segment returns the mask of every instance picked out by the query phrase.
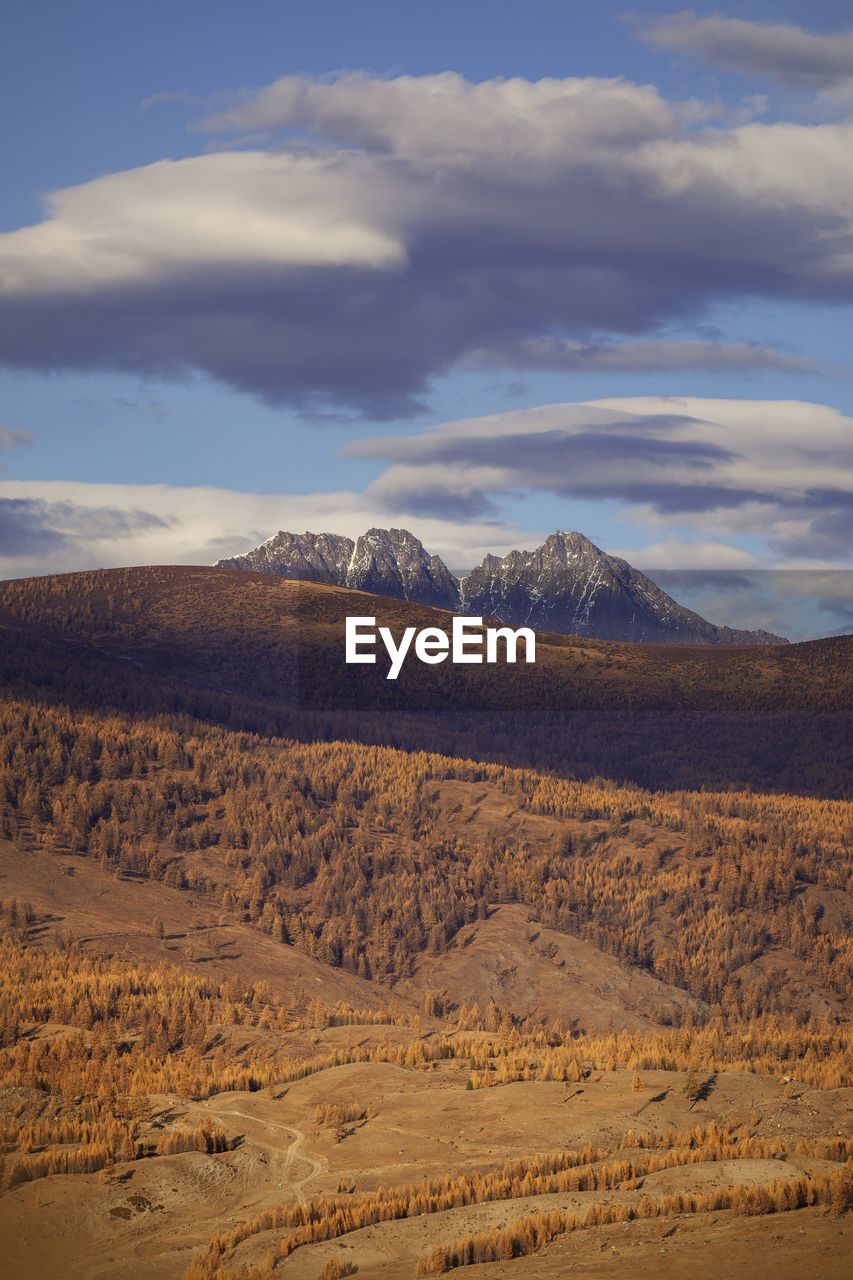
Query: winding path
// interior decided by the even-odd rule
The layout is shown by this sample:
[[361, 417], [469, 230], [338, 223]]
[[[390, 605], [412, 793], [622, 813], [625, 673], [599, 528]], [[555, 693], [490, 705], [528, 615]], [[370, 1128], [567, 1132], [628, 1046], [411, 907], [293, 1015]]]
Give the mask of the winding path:
[[[303, 1204], [306, 1200], [304, 1186], [321, 1172], [323, 1168], [322, 1163], [304, 1152], [305, 1134], [297, 1128], [272, 1122], [255, 1115], [234, 1109], [216, 1109], [213, 1114], [238, 1116], [251, 1122], [263, 1125], [269, 1129], [276, 1130], [292, 1135], [293, 1140], [286, 1149], [285, 1175], [290, 1181], [298, 1200]], [[301, 1160], [310, 1166], [308, 1173], [295, 1180], [291, 1175], [291, 1169], [295, 1159]]]

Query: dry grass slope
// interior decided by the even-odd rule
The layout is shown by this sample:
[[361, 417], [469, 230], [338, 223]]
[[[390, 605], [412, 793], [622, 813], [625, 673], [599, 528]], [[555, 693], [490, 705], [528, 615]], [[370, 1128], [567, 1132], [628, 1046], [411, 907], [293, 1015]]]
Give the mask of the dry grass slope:
[[397, 688], [372, 671], [351, 683], [340, 663], [343, 614], [372, 611], [391, 626], [434, 621], [436, 611], [234, 571], [169, 568], [72, 575], [0, 586], [0, 1222], [14, 1275], [72, 1280], [246, 1280], [362, 1274], [393, 1280], [478, 1264], [487, 1278], [508, 1261], [521, 1280], [545, 1275], [552, 1256], [579, 1259], [590, 1274], [623, 1275], [614, 1261], [594, 1257], [597, 1239], [642, 1242], [656, 1220], [749, 1251], [751, 1217], [770, 1213], [801, 1222], [801, 1237], [783, 1233], [792, 1277], [819, 1254], [833, 1280], [850, 1225], [851, 813], [846, 735], [851, 707], [850, 642], [744, 650], [625, 646], [544, 636], [536, 671], [508, 670], [499, 682], [472, 671], [412, 672]]

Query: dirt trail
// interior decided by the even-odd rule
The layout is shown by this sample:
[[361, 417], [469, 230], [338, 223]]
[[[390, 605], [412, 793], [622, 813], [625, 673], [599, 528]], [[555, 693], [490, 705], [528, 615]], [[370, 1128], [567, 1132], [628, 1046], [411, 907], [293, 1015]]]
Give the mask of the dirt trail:
[[[304, 1132], [294, 1126], [284, 1125], [266, 1120], [256, 1115], [235, 1109], [216, 1109], [215, 1114], [237, 1116], [270, 1129], [280, 1131], [292, 1136], [293, 1140], [286, 1150], [285, 1176], [290, 1180], [293, 1189], [300, 1202], [304, 1203], [306, 1198], [303, 1187], [311, 1180], [320, 1174], [323, 1168], [321, 1162], [307, 1154], [304, 1150], [306, 1139]], [[309, 1172], [298, 1178], [293, 1178], [291, 1174], [293, 1163], [297, 1159], [309, 1165]]]

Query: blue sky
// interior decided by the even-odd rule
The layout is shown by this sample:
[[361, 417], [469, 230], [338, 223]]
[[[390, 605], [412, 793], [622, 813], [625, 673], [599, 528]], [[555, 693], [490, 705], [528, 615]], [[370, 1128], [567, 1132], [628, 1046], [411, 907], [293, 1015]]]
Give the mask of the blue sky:
[[[675, 18], [672, 4], [479, 3], [148, 3], [14, 3], [4, 6], [0, 55], [4, 197], [0, 205], [0, 569], [6, 575], [149, 559], [209, 560], [283, 527], [359, 528], [403, 520], [455, 565], [535, 540], [555, 527], [581, 529], [602, 545], [658, 567], [843, 567], [851, 564], [850, 331], [853, 273], [842, 245], [853, 220], [853, 180], [842, 172], [853, 136], [853, 25], [847, 4], [749, 3]], [[571, 413], [545, 468], [528, 467], [532, 407], [608, 400], [632, 432], [613, 435]], [[497, 466], [478, 428], [451, 460], [441, 426], [497, 415], [506, 440]], [[544, 78], [582, 84], [578, 99], [526, 91]], [[714, 422], [714, 431], [688, 427], [671, 448], [671, 417]], [[795, 400], [804, 408], [784, 430], [772, 402]], [[477, 85], [521, 84], [478, 99]], [[631, 452], [642, 435], [646, 462]]]

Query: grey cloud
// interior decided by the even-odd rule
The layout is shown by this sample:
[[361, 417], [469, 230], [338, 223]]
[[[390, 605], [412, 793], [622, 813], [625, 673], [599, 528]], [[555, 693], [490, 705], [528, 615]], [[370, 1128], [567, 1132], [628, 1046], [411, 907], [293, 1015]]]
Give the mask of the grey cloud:
[[[841, 570], [810, 574], [781, 574], [780, 593], [801, 603], [815, 601], [822, 612], [831, 618], [837, 619], [843, 628], [848, 629], [853, 625], [853, 572]], [[790, 576], [796, 580], [789, 583], [786, 579]]]
[[[343, 456], [390, 459], [401, 462], [428, 462], [453, 458], [459, 461], [468, 450], [479, 463], [487, 456], [482, 452], [489, 442], [519, 437], [570, 440], [579, 436], [602, 437], [625, 436], [638, 443], [650, 438], [655, 441], [694, 427], [713, 427], [713, 422], [699, 416], [675, 410], [678, 402], [657, 398], [658, 408], [639, 413], [626, 409], [608, 407], [611, 402], [567, 403], [526, 408], [442, 425], [419, 433], [366, 437], [342, 446]], [[613, 404], [621, 406], [622, 402], [616, 399]]]
[[553, 405], [439, 426], [418, 434], [370, 438], [350, 445], [343, 451], [352, 456], [386, 459], [390, 465], [367, 489], [368, 496], [388, 509], [402, 509], [415, 500], [419, 514], [492, 511], [496, 500], [515, 494], [542, 492], [583, 500], [618, 500], [636, 507], [658, 522], [757, 532], [780, 555], [809, 560], [845, 560], [853, 545], [852, 420], [832, 408], [795, 402], [723, 401], [651, 397], [582, 405]]
[[247, 533], [228, 532], [206, 540], [204, 544], [205, 552], [211, 559], [237, 555], [255, 548], [269, 536], [269, 532], [265, 530], [252, 530]]
[[68, 531], [81, 537], [95, 539], [118, 539], [130, 537], [142, 532], [171, 527], [174, 522], [153, 513], [138, 509], [123, 510], [111, 507], [83, 507], [70, 502], [49, 503], [50, 516]]
[[26, 499], [0, 499], [0, 551], [7, 556], [18, 557], [55, 551], [65, 546], [67, 542], [65, 535], [47, 522], [47, 504], [41, 501]]
[[653, 339], [616, 342], [604, 339], [573, 339], [547, 336], [540, 338], [528, 338], [496, 348], [472, 352], [468, 358], [470, 363], [530, 370], [560, 370], [570, 372], [670, 372], [674, 371], [747, 372], [754, 370], [775, 369], [789, 374], [802, 375], [815, 371], [818, 363], [812, 358], [775, 349], [757, 342], [727, 342], [699, 339]]
[[480, 488], [463, 484], [430, 483], [429, 479], [415, 473], [410, 483], [400, 482], [390, 472], [389, 483], [378, 482], [367, 490], [367, 495], [380, 510], [396, 513], [403, 509], [413, 516], [435, 518], [466, 523], [477, 520], [496, 520], [499, 514], [498, 504]]
[[594, 496], [615, 496], [639, 504], [647, 504], [656, 511], [664, 515], [700, 515], [704, 512], [717, 511], [722, 509], [743, 507], [751, 503], [774, 503], [775, 497], [772, 491], [748, 488], [739, 488], [717, 484], [700, 484], [684, 483], [674, 478], [669, 482], [633, 482], [626, 480], [618, 485], [602, 485]]
[[723, 589], [729, 591], [741, 591], [752, 590], [755, 585], [755, 576], [750, 573], [723, 569], [661, 570], [646, 568], [643, 571], [669, 593], [675, 593], [679, 590], [702, 591], [713, 591]]
[[837, 556], [838, 548], [853, 548], [853, 493], [839, 490], [817, 490], [806, 492], [780, 504], [783, 511], [795, 518], [808, 519], [808, 529], [798, 529], [792, 534], [783, 534], [774, 538], [773, 545], [783, 555], [805, 555], [816, 558]]
[[642, 39], [658, 46], [698, 57], [712, 64], [749, 73], [758, 73], [788, 84], [810, 88], [830, 88], [853, 79], [853, 30], [817, 34], [791, 24], [771, 22], [755, 22], [718, 15], [703, 17], [690, 10], [661, 18], [641, 31]]
[[83, 507], [67, 501], [54, 502], [25, 498], [1, 498], [0, 503], [0, 553], [9, 557], [20, 557], [60, 551], [78, 542], [124, 539], [147, 530], [170, 527], [168, 521], [154, 514], [136, 509], [128, 510], [106, 507]]
[[[764, 495], [755, 490], [728, 488], [703, 477], [733, 454], [719, 445], [698, 441], [661, 438], [645, 433], [685, 424], [685, 418], [657, 416], [635, 431], [625, 430], [625, 423], [604, 425], [594, 430], [524, 432], [487, 437], [465, 434], [464, 425], [457, 432], [363, 441], [346, 450], [352, 456], [380, 456], [409, 465], [400, 471], [392, 467], [367, 491], [389, 502], [416, 501], [420, 489], [419, 510], [424, 514], [432, 501], [443, 515], [464, 492], [464, 506], [484, 510], [489, 500], [484, 492], [475, 497], [474, 486], [466, 480], [466, 471], [476, 475], [477, 468], [497, 469], [503, 477], [493, 479], [494, 489], [546, 489], [561, 496], [581, 498], [616, 498], [651, 505], [663, 512], [695, 512], [760, 500]], [[446, 466], [449, 484], [443, 489], [418, 476], [421, 467]]]
[[[280, 146], [265, 153], [223, 152], [112, 176], [58, 197], [53, 220], [0, 238], [0, 361], [15, 368], [113, 369], [178, 378], [195, 369], [275, 405], [290, 403], [318, 422], [342, 409], [385, 420], [420, 414], [434, 377], [473, 357], [570, 369], [773, 368], [792, 373], [808, 371], [808, 361], [752, 343], [653, 341], [663, 325], [694, 323], [715, 301], [745, 297], [853, 300], [853, 270], [849, 254], [853, 191], [840, 177], [853, 134], [839, 126], [687, 129], [654, 90], [616, 81], [558, 81], [467, 84], [458, 77], [402, 77], [390, 83], [357, 76], [345, 82], [290, 81], [270, 99], [260, 94], [218, 118], [216, 128], [243, 127], [253, 114], [286, 134]], [[54, 277], [44, 265], [67, 232], [81, 254], [62, 254]], [[213, 207], [227, 244], [205, 247]], [[815, 169], [809, 185], [791, 178], [807, 160]], [[296, 129], [322, 136], [312, 145], [292, 140]], [[775, 159], [765, 170], [758, 162], [768, 147]], [[143, 228], [144, 253], [130, 232]], [[6, 263], [15, 288], [1, 285]]]
[[435, 432], [413, 437], [382, 437], [353, 444], [343, 451], [350, 457], [381, 457], [403, 462], [413, 460], [444, 463], [494, 466], [546, 474], [571, 469], [594, 468], [614, 457], [630, 468], [633, 463], [648, 462], [662, 466], [674, 463], [684, 463], [693, 468], [705, 468], [733, 456], [730, 450], [703, 441], [662, 439], [650, 433], [689, 424], [691, 420], [675, 415], [670, 419], [656, 414], [641, 423], [627, 424], [623, 421], [598, 424], [595, 429], [552, 429], [485, 436], [481, 434], [466, 434], [464, 423], [457, 433]]
[[757, 577], [769, 579], [776, 594], [781, 598], [793, 602], [806, 612], [813, 605], [829, 618], [839, 620], [845, 627], [853, 623], [853, 570], [838, 569], [813, 571], [795, 570], [776, 570]]
[[752, 569], [741, 572], [722, 570], [657, 570], [645, 568], [645, 572], [664, 589], [689, 607], [742, 620], [741, 625], [760, 626], [799, 639], [843, 632], [853, 627], [853, 570], [802, 570]]
[[829, 598], [824, 597], [820, 599], [820, 605], [824, 611], [835, 615], [846, 628], [853, 627], [853, 584], [851, 584], [851, 592], [847, 599]]

